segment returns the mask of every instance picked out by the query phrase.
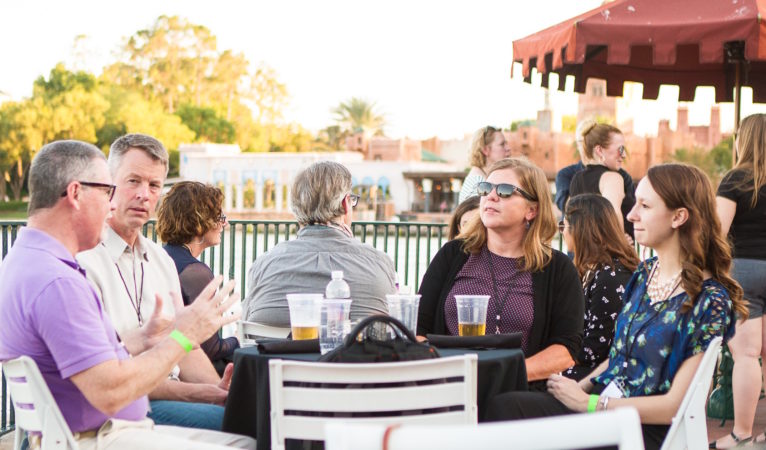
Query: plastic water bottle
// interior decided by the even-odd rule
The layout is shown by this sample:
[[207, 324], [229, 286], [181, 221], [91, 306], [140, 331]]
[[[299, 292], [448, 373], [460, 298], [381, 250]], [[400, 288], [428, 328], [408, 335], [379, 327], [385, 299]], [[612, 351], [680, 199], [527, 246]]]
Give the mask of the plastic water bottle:
[[332, 280], [326, 285], [325, 298], [330, 299], [346, 299], [350, 298], [350, 289], [343, 277], [343, 271], [332, 271], [331, 274]]

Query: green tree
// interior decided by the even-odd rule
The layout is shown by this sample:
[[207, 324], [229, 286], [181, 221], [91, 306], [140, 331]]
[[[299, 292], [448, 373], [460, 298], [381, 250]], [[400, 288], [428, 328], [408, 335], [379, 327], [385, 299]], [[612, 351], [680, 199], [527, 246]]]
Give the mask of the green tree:
[[145, 99], [141, 94], [116, 86], [105, 86], [104, 95], [110, 106], [105, 114], [106, 122], [102, 128], [97, 143], [102, 149], [106, 149], [121, 134], [138, 132], [148, 134], [153, 136], [162, 142], [167, 149], [174, 150], [182, 143], [189, 143], [194, 141], [196, 133], [182, 123], [181, 118], [176, 115], [165, 112], [158, 102]]
[[371, 135], [383, 135], [383, 129], [386, 123], [383, 115], [377, 112], [375, 103], [356, 97], [350, 99], [341, 103], [331, 111], [335, 114], [335, 120], [343, 130], [350, 133], [361, 132], [367, 133]]
[[680, 148], [675, 151], [672, 157], [674, 161], [682, 162], [697, 166], [705, 172], [710, 178], [714, 185], [717, 185], [720, 180], [725, 173], [731, 166], [731, 153], [732, 143], [730, 138], [722, 141], [711, 150], [707, 150], [697, 147], [690, 149]]
[[177, 110], [176, 115], [180, 117], [184, 125], [185, 125], [195, 133], [195, 141], [202, 142], [225, 143], [233, 143], [235, 136], [235, 131], [234, 127], [230, 122], [223, 118], [218, 116], [214, 109], [209, 107], [200, 107], [188, 104], [184, 104]]

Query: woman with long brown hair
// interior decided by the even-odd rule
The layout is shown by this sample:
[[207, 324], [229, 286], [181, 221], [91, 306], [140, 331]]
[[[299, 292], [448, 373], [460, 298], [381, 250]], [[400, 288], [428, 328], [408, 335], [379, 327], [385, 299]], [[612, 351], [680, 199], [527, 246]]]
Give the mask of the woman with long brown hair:
[[422, 296], [419, 307], [417, 334], [458, 334], [457, 311], [455, 295], [470, 294], [491, 296], [487, 312], [486, 332], [490, 334], [522, 332], [522, 348], [526, 356], [527, 377], [530, 381], [543, 380], [553, 373], [561, 372], [574, 364], [574, 358], [580, 349], [582, 335], [583, 297], [576, 270], [567, 256], [551, 248], [550, 242], [556, 233], [556, 223], [553, 213], [550, 191], [544, 171], [522, 157], [499, 160], [489, 168], [487, 180], [478, 184], [477, 190], [480, 197], [479, 220], [472, 220], [455, 240], [448, 242], [435, 256], [424, 275], [419, 292]]
[[570, 198], [567, 204], [564, 219], [558, 224], [569, 251], [574, 253], [574, 263], [581, 278], [585, 300], [584, 335], [582, 348], [576, 359], [576, 364], [563, 374], [578, 381], [587, 375], [606, 358], [614, 336], [615, 318], [622, 308], [622, 295], [628, 282], [639, 262], [636, 252], [625, 240], [617, 216], [608, 200], [598, 194], [582, 194]]
[[627, 217], [634, 225], [636, 241], [655, 250], [657, 256], [641, 263], [626, 287], [623, 299], [625, 304], [616, 322], [615, 337], [607, 359], [579, 383], [563, 376], [553, 375], [547, 381], [548, 393], [517, 392], [499, 395], [490, 401], [487, 414], [491, 420], [518, 419], [612, 409], [627, 406], [634, 407], [640, 415], [646, 449], [659, 449], [707, 347], [714, 338], [720, 336], [727, 340], [734, 336], [734, 314], [748, 315], [740, 286], [729, 276], [731, 254], [716, 214], [714, 193], [708, 177], [698, 168], [682, 164], [662, 164], [651, 168], [636, 189], [637, 203]]
[[[766, 361], [766, 346], [762, 345], [766, 337], [766, 316], [763, 311], [766, 306], [766, 268], [766, 114], [755, 114], [745, 118], [741, 123], [735, 145], [738, 157], [737, 165], [725, 175], [718, 188], [717, 207], [723, 233], [731, 238], [734, 257], [732, 275], [742, 286], [745, 298], [748, 302], [749, 319], [738, 322], [738, 332], [729, 344], [734, 362], [732, 377], [734, 412], [734, 426], [732, 432], [711, 444], [711, 448], [729, 448], [751, 437], [756, 410], [762, 384], [762, 369], [758, 360], [761, 355]], [[753, 438], [754, 442], [762, 443], [766, 441], [766, 432]]]

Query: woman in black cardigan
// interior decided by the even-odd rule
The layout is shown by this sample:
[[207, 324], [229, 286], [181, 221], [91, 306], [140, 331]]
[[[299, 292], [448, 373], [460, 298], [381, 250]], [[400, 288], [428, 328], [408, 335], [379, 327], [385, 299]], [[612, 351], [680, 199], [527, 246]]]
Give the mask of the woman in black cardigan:
[[495, 163], [489, 170], [487, 181], [480, 183], [477, 189], [481, 198], [480, 213], [455, 240], [448, 243], [437, 253], [423, 278], [420, 290], [421, 298], [418, 319], [418, 335], [434, 334], [457, 334], [457, 321], [454, 295], [466, 294], [491, 295], [487, 316], [487, 333], [501, 333], [522, 332], [522, 347], [527, 357], [526, 361], [528, 381], [545, 380], [550, 374], [561, 372], [574, 364], [574, 358], [580, 350], [583, 331], [584, 300], [577, 271], [567, 256], [551, 248], [550, 243], [557, 230], [547, 181], [542, 170], [525, 159], [509, 158]]

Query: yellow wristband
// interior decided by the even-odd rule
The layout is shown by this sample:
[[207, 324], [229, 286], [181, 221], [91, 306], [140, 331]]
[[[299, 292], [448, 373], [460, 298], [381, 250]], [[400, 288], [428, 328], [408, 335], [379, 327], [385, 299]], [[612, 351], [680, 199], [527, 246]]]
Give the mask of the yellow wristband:
[[596, 408], [599, 400], [599, 396], [594, 394], [593, 394], [589, 396], [588, 406], [587, 407], [587, 411], [588, 413], [592, 413], [596, 411]]
[[174, 329], [169, 336], [179, 344], [183, 348], [186, 353], [188, 353], [193, 350], [193, 345], [189, 339], [177, 329]]

